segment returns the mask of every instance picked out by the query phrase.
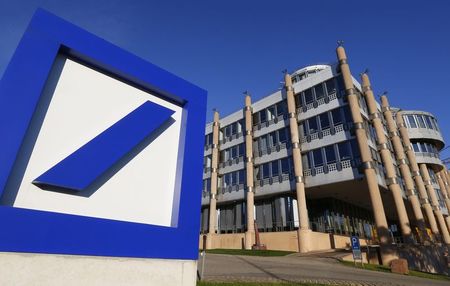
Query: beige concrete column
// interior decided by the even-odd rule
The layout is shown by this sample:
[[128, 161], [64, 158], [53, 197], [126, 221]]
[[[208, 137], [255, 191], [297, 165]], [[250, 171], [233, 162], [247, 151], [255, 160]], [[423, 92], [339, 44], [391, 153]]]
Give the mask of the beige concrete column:
[[254, 177], [253, 170], [254, 172], [253, 161], [253, 147], [252, 116], [251, 97], [247, 94], [245, 98], [245, 106], [244, 110], [245, 120], [245, 133], [246, 155], [246, 191], [246, 200], [247, 226], [247, 230], [245, 234], [245, 248], [250, 250], [255, 242], [254, 213]]
[[383, 124], [380, 113], [378, 111], [368, 74], [364, 72], [361, 76], [363, 92], [367, 103], [369, 115], [375, 129], [378, 144], [377, 147], [379, 153], [380, 153], [383, 164], [386, 170], [386, 183], [392, 194], [399, 222], [401, 232], [405, 242], [412, 242], [410, 223], [407, 214], [402, 195], [402, 191], [397, 178], [395, 168], [392, 159], [391, 152], [389, 149], [387, 138], [384, 133]]
[[354, 87], [353, 81], [344, 48], [340, 44], [336, 51], [343, 79], [348, 100], [352, 115], [357, 141], [361, 155], [362, 162], [362, 166], [367, 183], [376, 226], [380, 244], [383, 264], [387, 266], [394, 257], [388, 253], [389, 244], [392, 242], [388, 230], [388, 225], [379, 188], [374, 164], [372, 160], [365, 129], [364, 130], [363, 119], [360, 110], [358, 96]]
[[427, 218], [430, 225], [431, 230], [434, 236], [440, 237], [438, 226], [431, 207], [425, 187], [416, 159], [415, 154], [412, 148], [407, 129], [403, 120], [401, 112], [396, 112], [396, 120], [400, 133], [403, 143], [404, 148], [406, 152], [407, 158], [409, 162], [411, 171], [416, 187], [418, 191], [421, 204], [425, 212]]
[[218, 148], [219, 138], [219, 114], [216, 110], [214, 113], [213, 130], [212, 158], [211, 171], [211, 188], [210, 197], [209, 220], [209, 229], [207, 237], [207, 249], [212, 249], [212, 242], [213, 238], [216, 233], [217, 223], [217, 214], [216, 210], [217, 200], [218, 174], [218, 158], [219, 152]]
[[306, 200], [305, 188], [301, 155], [297, 116], [295, 105], [294, 93], [292, 85], [292, 80], [289, 74], [285, 73], [285, 86], [287, 97], [287, 104], [289, 116], [291, 140], [292, 146], [292, 152], [296, 185], [297, 203], [300, 223], [299, 221], [298, 237], [299, 251], [303, 253], [310, 251], [310, 235], [311, 231], [309, 227], [309, 221]]
[[426, 164], [421, 163], [419, 167], [420, 167], [420, 172], [429, 195], [435, 216], [436, 216], [439, 227], [440, 228], [443, 240], [446, 244], [450, 244], [450, 235], [442, 213], [440, 209], [437, 197], [430, 178], [428, 170]]
[[419, 234], [421, 242], [427, 239], [428, 236], [426, 232], [425, 222], [423, 214], [421, 209], [419, 200], [415, 192], [414, 183], [412, 179], [411, 172], [409, 166], [407, 162], [405, 153], [399, 133], [392, 114], [387, 96], [383, 95], [381, 98], [381, 104], [384, 117], [386, 121], [388, 133], [391, 139], [392, 144], [394, 149], [395, 156], [400, 170], [401, 175], [405, 184], [407, 197], [411, 205], [413, 212], [415, 220], [419, 229]]
[[[436, 176], [440, 189], [446, 205], [448, 211], [449, 210], [450, 212], [450, 198], [449, 198], [446, 185], [445, 186], [446, 181], [444, 181], [445, 177], [444, 173], [442, 171], [438, 173], [436, 173]], [[444, 217], [447, 227], [447, 229], [450, 229], [450, 216], [448, 215]]]

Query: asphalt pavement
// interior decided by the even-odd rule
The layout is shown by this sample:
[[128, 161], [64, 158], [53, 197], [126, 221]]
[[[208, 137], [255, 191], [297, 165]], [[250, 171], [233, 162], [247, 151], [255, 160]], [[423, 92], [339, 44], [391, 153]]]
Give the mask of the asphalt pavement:
[[[347, 285], [402, 286], [427, 286], [450, 285], [450, 281], [443, 281], [396, 274], [354, 268], [340, 264], [337, 260], [332, 258], [292, 255], [281, 257], [266, 257], [212, 254], [206, 254], [204, 274], [204, 280], [224, 282], [235, 281], [262, 282], [306, 282], [321, 283], [329, 285]], [[200, 256], [198, 265], [201, 273], [202, 260]]]

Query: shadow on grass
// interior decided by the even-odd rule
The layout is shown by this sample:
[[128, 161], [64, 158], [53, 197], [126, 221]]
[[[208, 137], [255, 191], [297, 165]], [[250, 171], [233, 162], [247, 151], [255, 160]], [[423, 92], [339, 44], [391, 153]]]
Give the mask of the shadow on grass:
[[[357, 263], [355, 267], [354, 262], [346, 261], [340, 261], [340, 263], [346, 266], [354, 267], [362, 269], [375, 271], [392, 273], [389, 267], [381, 265], [369, 264], [364, 264], [363, 268], [360, 263]], [[409, 272], [408, 276], [412, 276], [424, 278], [437, 280], [450, 281], [450, 277], [444, 275], [436, 274], [429, 273], [412, 270], [409, 270]], [[402, 274], [397, 274], [400, 275]]]

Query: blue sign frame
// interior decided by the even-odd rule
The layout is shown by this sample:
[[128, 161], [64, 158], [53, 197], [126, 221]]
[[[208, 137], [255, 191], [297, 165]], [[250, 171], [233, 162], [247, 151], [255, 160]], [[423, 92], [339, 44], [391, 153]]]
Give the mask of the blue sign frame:
[[207, 95], [206, 91], [52, 14], [40, 9], [35, 13], [8, 66], [0, 83], [0, 183], [0, 197], [4, 190], [51, 69], [57, 55], [63, 54], [136, 87], [152, 92], [164, 99], [178, 104], [183, 107], [185, 122], [184, 158], [181, 174], [181, 191], [179, 201], [178, 222], [176, 227], [167, 227], [64, 214], [4, 206], [0, 206], [0, 251], [103, 256], [178, 259], [196, 260], [198, 256], [198, 245], [200, 221], [203, 144]]

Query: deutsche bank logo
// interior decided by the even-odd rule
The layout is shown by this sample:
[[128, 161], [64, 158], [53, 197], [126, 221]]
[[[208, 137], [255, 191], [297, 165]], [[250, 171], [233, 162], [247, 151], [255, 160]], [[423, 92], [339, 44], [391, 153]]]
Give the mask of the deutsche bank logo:
[[2, 229], [0, 240], [0, 251], [179, 259], [197, 259], [199, 218], [201, 195], [203, 142], [206, 111], [206, 91], [123, 50], [45, 11], [38, 10], [20, 43], [0, 83], [0, 134], [6, 135], [0, 142], [0, 225]]
[[77, 191], [82, 191], [94, 182], [99, 176], [103, 174], [115, 163], [148, 136], [163, 123], [168, 120], [174, 112], [168, 109], [150, 102], [146, 102], [76, 151], [52, 168], [33, 181], [33, 183], [39, 185], [52, 186]]

